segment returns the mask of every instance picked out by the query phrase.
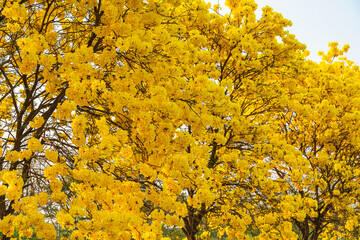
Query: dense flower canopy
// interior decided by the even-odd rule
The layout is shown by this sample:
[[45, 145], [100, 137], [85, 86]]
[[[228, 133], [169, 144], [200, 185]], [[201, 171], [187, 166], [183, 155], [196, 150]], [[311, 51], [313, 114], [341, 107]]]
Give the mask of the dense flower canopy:
[[261, 18], [257, 19], [254, 13], [258, 5], [252, 0], [225, 1], [232, 13], [222, 16], [217, 12], [218, 5], [213, 6], [200, 0], [92, 0], [8, 1], [0, 1], [0, 117], [1, 121], [0, 196], [0, 230], [2, 238], [35, 236], [41, 239], [170, 239], [172, 230], [189, 239], [209, 239], [226, 236], [231, 239], [319, 239], [356, 238], [358, 230], [360, 123], [360, 80], [359, 67], [341, 55], [350, 47], [339, 48], [337, 43], [330, 43], [319, 64], [306, 59], [309, 51], [285, 28], [292, 23], [270, 7], [263, 8]]

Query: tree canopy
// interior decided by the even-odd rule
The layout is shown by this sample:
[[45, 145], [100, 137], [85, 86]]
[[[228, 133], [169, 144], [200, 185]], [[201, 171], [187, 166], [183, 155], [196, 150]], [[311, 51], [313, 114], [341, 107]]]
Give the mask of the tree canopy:
[[231, 13], [224, 16], [218, 14], [219, 5], [212, 6], [201, 0], [39, 0], [1, 0], [0, 5], [0, 145], [0, 231], [4, 240], [15, 236], [42, 239], [170, 239], [170, 230], [181, 232], [188, 240], [217, 238], [242, 239], [320, 239], [357, 238], [359, 229], [360, 123], [360, 68], [341, 55], [349, 50], [349, 45], [339, 48], [337, 43], [329, 43], [330, 51], [321, 54], [323, 59], [319, 64], [306, 58], [310, 52], [286, 28], [292, 23], [270, 7], [263, 8], [261, 18], [255, 15], [257, 4], [252, 0], [226, 0]]

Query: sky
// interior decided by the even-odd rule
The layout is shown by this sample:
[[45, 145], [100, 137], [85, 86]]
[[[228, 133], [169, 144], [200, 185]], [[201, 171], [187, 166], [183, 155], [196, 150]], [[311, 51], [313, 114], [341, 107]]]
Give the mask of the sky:
[[[309, 58], [315, 61], [319, 61], [322, 59], [318, 55], [319, 50], [325, 52], [329, 49], [328, 42], [339, 42], [339, 48], [346, 44], [350, 44], [350, 49], [345, 55], [348, 59], [355, 62], [355, 64], [360, 65], [360, 0], [256, 0], [258, 7], [256, 14], [259, 18], [261, 15], [261, 8], [267, 5], [271, 6], [276, 12], [280, 12], [284, 17], [292, 21], [293, 25], [288, 29], [290, 33], [294, 34], [299, 41], [305, 44], [310, 52]], [[219, 3], [223, 9], [220, 13], [226, 13], [225, 0], [208, 0], [213, 4]]]

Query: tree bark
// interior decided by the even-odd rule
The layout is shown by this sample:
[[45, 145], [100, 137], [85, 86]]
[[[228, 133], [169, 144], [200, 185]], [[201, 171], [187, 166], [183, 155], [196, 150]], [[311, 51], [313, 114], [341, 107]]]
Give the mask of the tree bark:
[[188, 216], [182, 219], [184, 220], [185, 225], [182, 229], [182, 230], [185, 234], [188, 240], [196, 240], [196, 235], [199, 231], [198, 227], [202, 219], [206, 214], [207, 212], [206, 207], [207, 206], [203, 203], [200, 210], [194, 209], [193, 207], [189, 206], [188, 207]]

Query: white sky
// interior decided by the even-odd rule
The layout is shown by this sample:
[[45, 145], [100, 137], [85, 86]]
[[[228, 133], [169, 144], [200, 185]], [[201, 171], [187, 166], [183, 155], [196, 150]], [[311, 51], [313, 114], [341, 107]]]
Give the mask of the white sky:
[[[286, 18], [292, 21], [293, 25], [288, 29], [301, 42], [306, 44], [311, 53], [309, 58], [316, 61], [319, 61], [318, 51], [328, 51], [328, 42], [339, 42], [339, 48], [345, 44], [349, 44], [350, 48], [346, 56], [360, 66], [360, 0], [256, 0], [258, 7], [257, 14], [259, 18], [261, 13], [261, 8], [267, 5], [271, 6], [275, 11], [279, 12]], [[219, 3], [223, 7], [222, 13], [226, 13], [225, 4], [225, 0], [207, 0], [213, 4]]]

